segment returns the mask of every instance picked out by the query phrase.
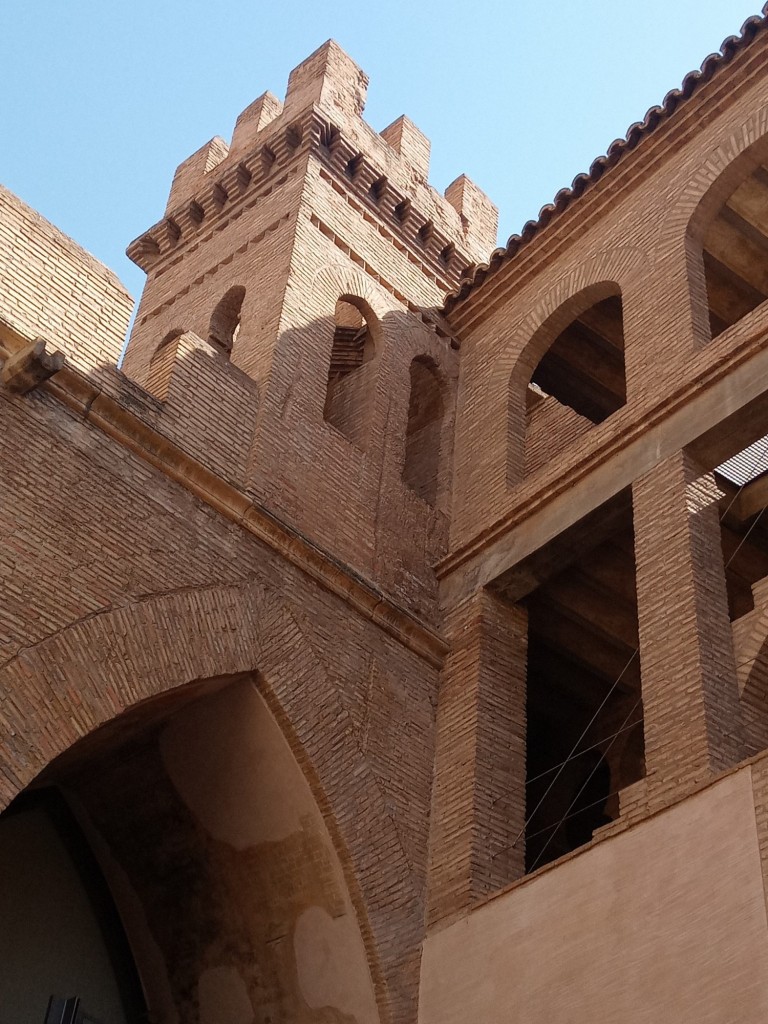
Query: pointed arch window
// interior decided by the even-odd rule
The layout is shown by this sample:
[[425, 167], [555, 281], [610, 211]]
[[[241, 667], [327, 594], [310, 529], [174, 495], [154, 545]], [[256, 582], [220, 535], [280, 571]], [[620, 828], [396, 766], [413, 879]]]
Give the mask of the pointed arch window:
[[708, 209], [711, 203], [705, 202], [704, 223], [695, 226], [699, 230], [706, 286], [708, 318], [712, 338], [716, 337], [768, 299], [768, 160], [755, 166], [752, 160], [739, 176], [734, 168], [729, 168], [713, 187], [714, 195], [730, 187], [730, 192], [715, 209]]
[[[541, 355], [535, 338], [528, 359], [524, 358], [513, 376], [511, 392], [512, 445], [523, 443], [510, 460], [522, 477], [534, 472], [596, 425], [603, 422], [626, 403], [623, 314], [621, 295], [613, 285], [600, 285], [596, 291], [604, 293], [609, 288], [616, 291], [588, 305], [588, 296], [574, 297], [574, 308], [585, 307], [569, 320], [565, 316], [565, 325]], [[531, 372], [528, 368], [538, 353], [538, 361]], [[527, 388], [523, 391], [524, 377], [528, 372]], [[562, 317], [562, 310], [554, 315]]]

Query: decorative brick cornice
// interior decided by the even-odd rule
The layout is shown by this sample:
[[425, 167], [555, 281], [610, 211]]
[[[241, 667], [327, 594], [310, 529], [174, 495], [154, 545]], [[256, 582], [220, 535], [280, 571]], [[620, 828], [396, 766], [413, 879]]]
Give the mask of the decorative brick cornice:
[[146, 272], [164, 270], [169, 257], [179, 257], [192, 245], [200, 243], [212, 230], [221, 230], [231, 221], [284, 185], [297, 160], [308, 148], [308, 139], [302, 123], [294, 122], [286, 128], [270, 137], [237, 163], [205, 176], [195, 197], [172, 211], [131, 243], [126, 250], [128, 257]]
[[402, 252], [406, 246], [413, 261], [424, 267], [428, 276], [442, 287], [455, 286], [474, 264], [473, 260], [460, 250], [460, 242], [443, 231], [434, 219], [416, 207], [411, 196], [396, 187], [373, 162], [334, 126], [317, 115], [313, 123], [313, 128], [317, 134], [313, 152], [344, 186], [360, 203], [359, 212], [368, 211], [387, 227], [379, 232]]
[[378, 228], [381, 235], [419, 266], [426, 275], [442, 289], [454, 288], [475, 262], [462, 250], [460, 238], [449, 236], [431, 215], [419, 210], [412, 197], [396, 187], [373, 161], [354, 146], [322, 111], [312, 108], [304, 116], [270, 134], [242, 159], [205, 175], [195, 196], [174, 209], [130, 244], [126, 255], [146, 272], [155, 271], [158, 275], [177, 262], [190, 247], [198, 245], [214, 230], [222, 230], [228, 223], [285, 184], [299, 157], [311, 153], [326, 167], [325, 178], [357, 199], [356, 209]]
[[[143, 324], [158, 315], [164, 310], [173, 306], [180, 298], [189, 293], [193, 284], [198, 285], [205, 279], [213, 276], [224, 266], [231, 262], [233, 256], [229, 255], [200, 274], [192, 284], [187, 284], [176, 293], [165, 301], [144, 314], [138, 322]], [[241, 254], [247, 251], [250, 247], [258, 244], [268, 235], [273, 233], [285, 222], [290, 221], [291, 213], [287, 213], [270, 224], [240, 246], [235, 254]]]

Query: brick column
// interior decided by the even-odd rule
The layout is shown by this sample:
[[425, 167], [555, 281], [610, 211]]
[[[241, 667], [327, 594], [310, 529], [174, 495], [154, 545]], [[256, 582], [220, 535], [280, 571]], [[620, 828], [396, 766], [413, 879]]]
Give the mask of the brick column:
[[463, 909], [477, 899], [496, 890], [524, 873], [524, 837], [512, 848], [525, 820], [525, 709], [527, 646], [527, 614], [524, 609], [509, 605], [487, 591], [480, 591], [448, 616], [445, 630], [451, 646], [441, 678], [437, 719], [436, 763], [433, 789], [428, 920], [431, 924]]
[[661, 806], [683, 794], [699, 781], [729, 766], [745, 756], [723, 562], [717, 502], [719, 494], [713, 478], [681, 450], [634, 483], [633, 492], [639, 624], [647, 775], [651, 806]]

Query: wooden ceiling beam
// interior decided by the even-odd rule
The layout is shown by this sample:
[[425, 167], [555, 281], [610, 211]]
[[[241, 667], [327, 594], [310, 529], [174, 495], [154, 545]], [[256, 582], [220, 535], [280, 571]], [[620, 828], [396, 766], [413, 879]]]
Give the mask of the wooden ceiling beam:
[[763, 225], [768, 231], [768, 185], [766, 181], [753, 174], [740, 185], [727, 201], [726, 207], [732, 210], [746, 221], [759, 228]]
[[541, 613], [532, 618], [530, 642], [543, 643], [552, 647], [567, 658], [611, 684], [621, 677], [620, 686], [626, 689], [635, 686], [639, 677], [639, 657], [634, 654], [634, 649], [605, 640], [600, 641], [585, 634], [584, 626], [565, 616], [554, 614], [550, 608], [541, 608]]
[[516, 602], [608, 540], [623, 532], [631, 531], [632, 513], [631, 494], [629, 489], [625, 489], [511, 567], [490, 585], [505, 596], [508, 601]]
[[738, 277], [762, 297], [761, 302], [768, 296], [768, 253], [764, 245], [756, 243], [742, 228], [745, 222], [731, 211], [728, 215], [719, 216], [712, 222], [706, 236], [704, 248], [708, 254]]
[[750, 286], [736, 273], [705, 250], [704, 259], [709, 307], [712, 313], [719, 321], [728, 326], [736, 322], [764, 301], [765, 296]]
[[584, 627], [585, 633], [591, 633], [600, 640], [604, 639], [624, 646], [631, 650], [638, 646], [638, 636], [636, 608], [632, 605], [622, 601], [615, 595], [588, 584], [576, 574], [568, 572], [552, 581], [531, 599], [537, 601], [537, 608], [542, 604], [564, 615]]
[[577, 318], [580, 323], [600, 337], [604, 344], [623, 354], [625, 345], [621, 301], [617, 296], [596, 304], [588, 309]]

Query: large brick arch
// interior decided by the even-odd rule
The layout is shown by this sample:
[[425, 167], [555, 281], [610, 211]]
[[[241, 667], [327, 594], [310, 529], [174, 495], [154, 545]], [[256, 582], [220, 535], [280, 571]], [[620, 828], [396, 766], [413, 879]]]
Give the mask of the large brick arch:
[[757, 109], [723, 140], [714, 146], [693, 172], [681, 185], [677, 200], [663, 218], [658, 240], [659, 251], [664, 252], [682, 243], [687, 234], [696, 234], [712, 208], [716, 208], [731, 192], [753, 157], [755, 164], [766, 158], [768, 150], [768, 105]]
[[259, 583], [238, 586], [191, 589], [155, 596], [80, 620], [16, 656], [0, 670], [0, 723], [7, 737], [0, 755], [0, 810], [4, 807], [55, 758], [82, 738], [146, 700], [206, 678], [256, 671], [260, 690], [287, 739], [311, 787], [339, 856], [364, 940], [382, 1022], [413, 1019], [416, 993], [410, 981], [422, 924], [421, 903], [411, 884], [408, 862], [377, 783], [357, 743], [351, 718], [341, 702], [335, 683], [316, 656], [312, 644], [285, 603]]
[[[525, 427], [525, 391], [535, 368], [561, 332], [576, 317], [594, 304], [612, 295], [630, 296], [628, 315], [625, 303], [625, 322], [633, 316], [631, 297], [636, 284], [638, 272], [643, 272], [648, 265], [647, 254], [638, 247], [624, 246], [601, 251], [580, 263], [556, 281], [512, 331], [494, 365], [492, 387], [499, 409], [499, 423], [497, 427], [497, 444], [505, 453], [505, 473], [507, 486], [515, 486], [522, 474]], [[634, 332], [630, 329], [627, 333], [627, 344], [631, 345]]]
[[[662, 306], [684, 309], [683, 329], [694, 349], [701, 348], [711, 340], [706, 282], [702, 252], [705, 232], [710, 222], [725, 201], [743, 179], [760, 163], [768, 159], [768, 105], [753, 112], [736, 129], [716, 143], [702, 160], [677, 183], [677, 200], [672, 202], [662, 220], [656, 244], [659, 268], [663, 278], [666, 299]], [[668, 335], [681, 328], [673, 325], [660, 325]]]

